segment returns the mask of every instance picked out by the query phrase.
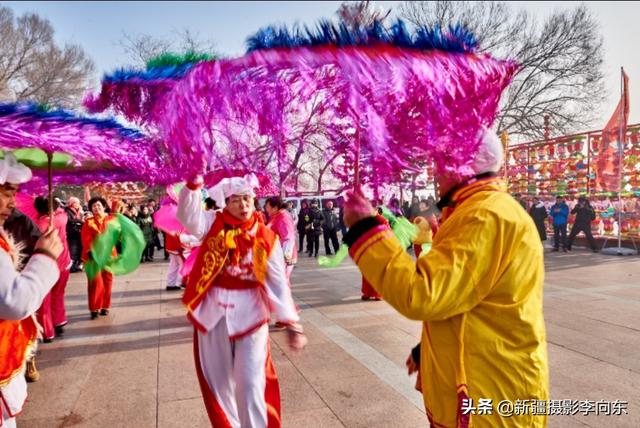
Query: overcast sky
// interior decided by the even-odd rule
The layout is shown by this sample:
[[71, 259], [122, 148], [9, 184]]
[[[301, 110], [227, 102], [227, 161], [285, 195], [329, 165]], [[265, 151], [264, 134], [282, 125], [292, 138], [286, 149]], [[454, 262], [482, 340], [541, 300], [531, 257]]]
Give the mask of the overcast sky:
[[[247, 36], [264, 26], [271, 24], [315, 23], [320, 18], [332, 16], [341, 2], [337, 1], [314, 2], [310, 1], [260, 2], [102, 2], [2, 2], [19, 14], [32, 10], [49, 19], [55, 28], [57, 40], [62, 43], [71, 42], [80, 44], [96, 62], [99, 76], [127, 64], [127, 59], [119, 42], [124, 34], [148, 34], [167, 38], [174, 31], [187, 28], [205, 39], [213, 40], [219, 53], [229, 56], [238, 56], [244, 53], [244, 42]], [[640, 2], [589, 2], [588, 6], [600, 22], [605, 46], [605, 71], [608, 100], [602, 107], [600, 123], [595, 128], [603, 127], [614, 109], [620, 94], [620, 66], [624, 67], [630, 79], [631, 104], [630, 121], [634, 123], [640, 122], [640, 23]], [[542, 18], [554, 10], [575, 7], [579, 2], [512, 2], [513, 8], [524, 8]], [[388, 8], [400, 3], [391, 1], [377, 1], [376, 6]]]

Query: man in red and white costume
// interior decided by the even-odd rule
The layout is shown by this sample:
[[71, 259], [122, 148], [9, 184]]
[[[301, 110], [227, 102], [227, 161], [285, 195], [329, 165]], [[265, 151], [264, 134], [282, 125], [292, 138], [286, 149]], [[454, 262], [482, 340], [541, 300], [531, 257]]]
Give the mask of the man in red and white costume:
[[189, 255], [192, 246], [195, 246], [198, 242], [196, 238], [186, 233], [166, 233], [165, 240], [165, 249], [169, 256], [169, 266], [167, 274], [167, 283], [166, 290], [170, 291], [175, 290], [182, 290], [183, 283], [186, 279], [180, 273], [186, 259]]
[[196, 262], [191, 272], [183, 300], [187, 308], [189, 318], [195, 326], [194, 351], [197, 373], [210, 421], [214, 427], [280, 427], [280, 396], [278, 382], [270, 357], [268, 324], [272, 310], [276, 319], [287, 326], [290, 347], [295, 351], [302, 349], [306, 342], [286, 276], [284, 258], [277, 236], [260, 221], [254, 209], [254, 190], [258, 180], [252, 175], [224, 179], [208, 192], [220, 204], [226, 205], [222, 212], [203, 211], [201, 197], [202, 177], [191, 180], [179, 195], [178, 218], [190, 233], [202, 242]]
[[62, 251], [63, 247], [56, 230], [51, 227], [36, 243], [33, 255], [21, 271], [22, 257], [20, 253], [20, 247], [2, 227], [15, 207], [15, 199], [19, 186], [31, 179], [31, 170], [17, 162], [13, 154], [5, 153], [5, 158], [0, 160], [0, 336], [0, 401], [1, 413], [0, 426], [4, 428], [16, 426], [15, 417], [21, 412], [27, 397], [27, 387], [24, 374], [26, 361], [34, 347], [37, 339], [37, 329], [32, 316], [41, 304], [44, 298], [58, 280], [60, 273], [56, 262]]

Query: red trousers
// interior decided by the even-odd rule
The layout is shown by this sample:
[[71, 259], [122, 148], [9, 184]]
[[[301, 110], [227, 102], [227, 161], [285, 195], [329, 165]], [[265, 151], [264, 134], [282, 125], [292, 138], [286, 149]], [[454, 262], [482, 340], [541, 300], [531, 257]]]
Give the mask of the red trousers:
[[378, 294], [372, 286], [366, 281], [364, 277], [362, 277], [362, 285], [361, 292], [362, 296], [372, 298], [377, 298], [381, 299], [383, 297], [382, 296]]
[[66, 313], [64, 301], [64, 295], [70, 273], [69, 269], [61, 271], [59, 279], [51, 290], [46, 296], [37, 312], [37, 317], [38, 321], [42, 326], [44, 331], [43, 336], [47, 339], [52, 339], [55, 335], [54, 327], [64, 325], [67, 323]]
[[111, 273], [107, 271], [100, 271], [94, 279], [88, 281], [88, 290], [89, 308], [91, 312], [96, 312], [102, 309], [109, 309], [111, 304], [112, 283], [113, 277]]

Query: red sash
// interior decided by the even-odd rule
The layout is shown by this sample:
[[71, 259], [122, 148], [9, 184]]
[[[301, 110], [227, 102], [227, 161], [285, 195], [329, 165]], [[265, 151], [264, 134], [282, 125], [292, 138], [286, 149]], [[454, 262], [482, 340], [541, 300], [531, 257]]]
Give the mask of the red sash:
[[[186, 305], [189, 312], [193, 311], [201, 302], [209, 289], [220, 275], [225, 264], [237, 264], [249, 250], [253, 251], [253, 267], [258, 286], [264, 286], [267, 269], [267, 261], [275, 242], [276, 235], [261, 222], [255, 214], [247, 222], [240, 222], [225, 211], [217, 215], [215, 221], [203, 242], [192, 270], [189, 279], [182, 301]], [[242, 285], [232, 287], [225, 281], [225, 288], [255, 288]], [[257, 224], [255, 237], [247, 233]]]
[[[21, 321], [0, 319], [0, 355], [3, 355], [0, 359], [0, 387], [4, 386], [10, 382], [16, 375], [20, 374], [29, 353], [30, 349], [35, 342], [37, 335], [37, 330], [31, 316]], [[9, 254], [10, 250], [9, 245], [0, 234], [0, 248]]]

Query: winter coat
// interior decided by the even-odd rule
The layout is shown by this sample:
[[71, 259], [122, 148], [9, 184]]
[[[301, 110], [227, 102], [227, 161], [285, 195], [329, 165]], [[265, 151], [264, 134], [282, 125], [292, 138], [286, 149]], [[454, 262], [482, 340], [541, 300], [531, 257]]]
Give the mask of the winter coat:
[[564, 202], [560, 203], [557, 203], [552, 206], [549, 214], [553, 219], [553, 225], [555, 226], [566, 225], [568, 221], [569, 209], [568, 205]]
[[542, 203], [532, 206], [529, 212], [535, 224], [541, 239], [543, 241], [547, 239], [545, 222], [548, 216], [548, 212]]
[[323, 232], [327, 232], [335, 230], [339, 227], [339, 219], [336, 214], [334, 209], [325, 208], [322, 212], [323, 220], [323, 224], [322, 226]]

